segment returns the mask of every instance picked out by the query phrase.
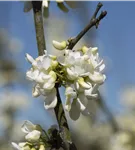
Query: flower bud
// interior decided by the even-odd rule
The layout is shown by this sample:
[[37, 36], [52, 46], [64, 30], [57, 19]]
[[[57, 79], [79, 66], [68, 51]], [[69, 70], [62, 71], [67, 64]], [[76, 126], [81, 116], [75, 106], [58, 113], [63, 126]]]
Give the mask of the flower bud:
[[88, 51], [89, 48], [85, 46], [84, 45], [81, 49], [84, 54]]
[[67, 46], [67, 45], [66, 41], [58, 42], [54, 40], [53, 41], [53, 45], [56, 49], [61, 50], [65, 49]]
[[31, 63], [34, 63], [35, 59], [34, 61], [33, 57], [26, 53], [25, 57], [26, 55], [26, 59], [29, 63], [33, 64]]
[[40, 145], [40, 146], [39, 150], [45, 150], [45, 146], [44, 145]]
[[39, 89], [38, 91], [37, 87], [34, 87], [32, 91], [32, 95], [33, 97], [37, 97], [40, 96]]
[[54, 62], [54, 59], [51, 63], [51, 67], [54, 69], [58, 66], [58, 62], [55, 60]]
[[92, 86], [88, 84], [84, 81], [84, 78], [80, 78], [79, 77], [78, 82], [83, 88], [84, 88], [88, 89]]
[[51, 76], [55, 81], [57, 77], [55, 72], [53, 71], [51, 71], [50, 70], [49, 75], [51, 75]]
[[57, 57], [53, 55], [49, 55], [49, 56], [52, 60], [56, 60], [57, 58]]
[[98, 51], [98, 47], [95, 47], [91, 48], [92, 55], [93, 53], [95, 55]]

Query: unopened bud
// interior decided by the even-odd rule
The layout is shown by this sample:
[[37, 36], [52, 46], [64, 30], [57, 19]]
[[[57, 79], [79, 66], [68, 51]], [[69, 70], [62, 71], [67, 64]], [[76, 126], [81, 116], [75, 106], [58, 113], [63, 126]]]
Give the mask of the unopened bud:
[[65, 49], [67, 46], [67, 45], [66, 41], [58, 42], [54, 40], [53, 41], [53, 45], [56, 49], [61, 50]]
[[40, 145], [40, 146], [39, 150], [45, 150], [45, 146], [44, 145]]
[[91, 51], [94, 55], [95, 54], [98, 52], [98, 47], [93, 47], [92, 49], [91, 47]]
[[58, 61], [54, 60], [56, 61], [52, 61], [51, 64], [51, 66], [54, 70], [58, 65]]
[[84, 45], [81, 49], [84, 54], [88, 51], [89, 48], [85, 46]]

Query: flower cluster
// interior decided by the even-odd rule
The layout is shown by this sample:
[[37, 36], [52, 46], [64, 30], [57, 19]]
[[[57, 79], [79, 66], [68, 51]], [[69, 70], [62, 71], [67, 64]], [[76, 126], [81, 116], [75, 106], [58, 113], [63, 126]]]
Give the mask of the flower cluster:
[[12, 145], [15, 149], [20, 150], [34, 150], [38, 149], [41, 150], [45, 150], [45, 142], [44, 133], [42, 129], [39, 125], [35, 125], [29, 121], [25, 121], [23, 125], [22, 126], [22, 132], [26, 133], [26, 134], [25, 138], [26, 142], [22, 142], [18, 144], [17, 144], [13, 142], [12, 141]]
[[97, 47], [91, 48], [84, 47], [79, 50], [74, 50], [66, 49], [68, 43], [64, 41], [60, 43], [56, 41], [53, 41], [53, 46], [57, 49], [62, 50], [62, 54], [60, 56], [56, 57], [57, 56], [48, 55], [46, 51], [44, 55], [39, 57], [35, 59], [33, 59], [30, 55], [26, 54], [27, 59], [32, 65], [31, 69], [26, 73], [27, 78], [32, 81], [35, 81], [35, 85], [33, 89], [33, 96], [38, 97], [36, 96], [43, 95], [45, 96], [45, 108], [47, 109], [56, 107], [57, 101], [56, 91], [55, 87], [56, 83], [65, 87], [65, 95], [66, 97], [65, 108], [69, 113], [72, 119], [77, 120], [81, 113], [85, 115], [89, 115], [90, 114], [87, 108], [89, 100], [98, 98], [98, 89], [101, 84], [105, 81], [106, 77], [103, 73], [104, 67], [105, 69], [105, 64], [102, 62], [104, 61], [99, 58], [98, 48]]

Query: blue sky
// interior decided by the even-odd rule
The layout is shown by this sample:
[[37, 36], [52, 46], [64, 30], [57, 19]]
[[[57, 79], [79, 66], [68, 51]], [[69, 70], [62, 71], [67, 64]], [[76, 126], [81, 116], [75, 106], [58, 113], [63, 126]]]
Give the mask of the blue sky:
[[[105, 92], [103, 94], [106, 102], [110, 109], [115, 113], [121, 112], [121, 106], [119, 102], [119, 93], [124, 87], [135, 84], [135, 70], [134, 65], [135, 51], [134, 47], [135, 39], [135, 15], [134, 17], [135, 11], [135, 2], [103, 2], [103, 10], [107, 10], [108, 13], [104, 20], [102, 20], [98, 30], [96, 30], [96, 34], [95, 45], [99, 47], [99, 51], [101, 55], [107, 62], [107, 70], [106, 68], [107, 79], [104, 85]], [[0, 24], [0, 28], [4, 28], [7, 29], [10, 35], [18, 38], [22, 41], [23, 45], [23, 49], [19, 56], [14, 58], [19, 62], [19, 69], [20, 67], [25, 77], [25, 72], [29, 67], [28, 63], [24, 60], [25, 53], [29, 53], [36, 57], [37, 55], [37, 49], [34, 25], [32, 11], [28, 13], [23, 13], [23, 2], [0, 2], [0, 16], [1, 20]], [[67, 14], [65, 14], [58, 9], [54, 3], [50, 7], [51, 16], [54, 12], [58, 18], [61, 14], [61, 18], [68, 17], [72, 20], [74, 24], [69, 25], [75, 27], [69, 31], [72, 31], [67, 33], [67, 37], [74, 36], [82, 29], [82, 25], [78, 25], [78, 19], [80, 19], [76, 17], [77, 10], [72, 10]], [[85, 2], [88, 4], [87, 7], [90, 8], [90, 13], [89, 17], [91, 17], [91, 13], [96, 9], [97, 2]], [[31, 108], [27, 117], [28, 119], [36, 114], [34, 108]], [[38, 105], [39, 101], [33, 100], [34, 106]], [[39, 113], [43, 114], [43, 110], [39, 110]], [[90, 18], [87, 19], [86, 22], [88, 22]], [[30, 95], [31, 93], [29, 88]]]

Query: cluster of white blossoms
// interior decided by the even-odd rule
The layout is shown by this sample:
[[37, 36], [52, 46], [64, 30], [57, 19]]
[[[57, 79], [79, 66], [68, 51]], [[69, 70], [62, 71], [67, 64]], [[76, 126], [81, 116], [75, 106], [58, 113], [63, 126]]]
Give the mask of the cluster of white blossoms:
[[20, 150], [34, 150], [38, 149], [41, 150], [45, 150], [45, 146], [44, 137], [43, 131], [41, 127], [37, 125], [35, 125], [29, 121], [25, 121], [24, 124], [23, 123], [21, 130], [22, 128], [22, 132], [26, 133], [26, 134], [25, 138], [26, 142], [22, 142], [17, 144], [17, 143], [12, 142], [12, 145], [15, 149]]
[[103, 73], [104, 67], [105, 69], [105, 64], [102, 62], [104, 61], [99, 58], [98, 48], [97, 47], [91, 48], [84, 47], [79, 50], [74, 50], [66, 49], [67, 45], [65, 41], [60, 43], [56, 41], [53, 41], [53, 46], [57, 49], [62, 50], [62, 54], [60, 56], [56, 57], [57, 56], [48, 55], [46, 51], [44, 55], [34, 59], [29, 55], [27, 53], [26, 56], [27, 60], [32, 64], [32, 66], [29, 71], [27, 71], [26, 75], [28, 79], [35, 82], [35, 85], [33, 89], [33, 96], [36, 97], [40, 95], [44, 95], [45, 97], [45, 101], [44, 105], [46, 109], [54, 108], [57, 104], [57, 95], [55, 85], [58, 84], [65, 87], [65, 95], [66, 97], [65, 108], [73, 119], [78, 119], [81, 113], [85, 115], [89, 115], [90, 114], [87, 108], [89, 99], [90, 100], [99, 98], [98, 97], [98, 89], [100, 85], [104, 83], [106, 77]]

